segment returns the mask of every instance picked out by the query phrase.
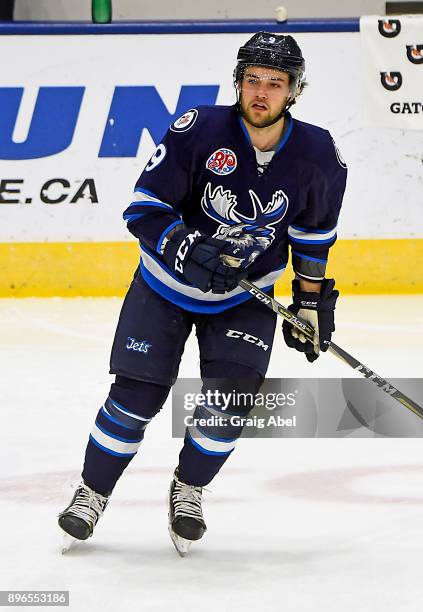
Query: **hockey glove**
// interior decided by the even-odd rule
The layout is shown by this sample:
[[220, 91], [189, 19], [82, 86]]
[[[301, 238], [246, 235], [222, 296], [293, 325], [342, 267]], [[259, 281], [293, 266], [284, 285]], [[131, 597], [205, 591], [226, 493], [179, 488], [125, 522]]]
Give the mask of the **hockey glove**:
[[301, 290], [299, 280], [295, 279], [292, 283], [293, 295], [293, 304], [288, 307], [290, 311], [307, 321], [315, 330], [314, 342], [307, 339], [303, 333], [286, 321], [283, 322], [283, 332], [285, 341], [288, 346], [306, 354], [309, 363], [315, 361], [319, 355], [320, 351], [324, 352], [329, 348], [332, 332], [335, 332], [334, 315], [335, 305], [339, 292], [334, 289], [335, 281], [332, 279], [325, 279], [322, 281], [320, 294], [312, 292], [306, 292]]
[[204, 292], [210, 291], [221, 294], [231, 291], [236, 288], [239, 282], [247, 274], [241, 269], [236, 269], [224, 264], [221, 258], [227, 255], [232, 256], [234, 248], [225, 241], [209, 237], [194, 228], [183, 228], [171, 234], [164, 247], [163, 258], [166, 264], [175, 275]]

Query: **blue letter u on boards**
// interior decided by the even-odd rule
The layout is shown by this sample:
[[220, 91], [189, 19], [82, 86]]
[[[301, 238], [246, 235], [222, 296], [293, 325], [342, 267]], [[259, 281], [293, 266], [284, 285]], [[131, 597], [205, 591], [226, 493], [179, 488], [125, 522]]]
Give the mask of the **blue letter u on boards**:
[[66, 149], [72, 141], [85, 88], [81, 87], [40, 87], [26, 140], [22, 142], [14, 142], [12, 138], [23, 94], [24, 89], [20, 87], [0, 87], [0, 159], [7, 160], [19, 160], [40, 158], [54, 155]]

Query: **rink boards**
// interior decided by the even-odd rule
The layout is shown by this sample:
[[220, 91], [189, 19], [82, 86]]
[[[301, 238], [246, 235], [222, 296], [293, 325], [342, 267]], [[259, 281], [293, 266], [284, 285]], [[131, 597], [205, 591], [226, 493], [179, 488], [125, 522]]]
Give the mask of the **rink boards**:
[[[3, 68], [0, 86], [0, 296], [29, 296], [122, 295], [138, 263], [139, 247], [128, 234], [121, 214], [130, 201], [133, 185], [169, 124], [187, 109], [200, 104], [233, 104], [234, 96], [231, 78], [237, 50], [249, 35], [244, 33], [93, 35], [32, 35], [0, 36], [1, 55], [15, 58]], [[349, 166], [349, 179], [339, 226], [339, 240], [331, 252], [328, 273], [336, 278], [341, 291], [353, 293], [423, 292], [423, 247], [421, 131], [393, 129], [365, 125], [361, 92], [360, 34], [356, 32], [303, 32], [295, 35], [307, 60], [307, 87], [293, 114], [296, 118], [329, 128]], [[278, 284], [278, 293], [288, 292], [289, 272]]]
[[[139, 246], [133, 242], [95, 242], [89, 243], [34, 243], [0, 244], [0, 297], [57, 296], [117, 296], [125, 294], [139, 261]], [[328, 266], [327, 276], [334, 277], [341, 292], [356, 294], [399, 293], [423, 293], [423, 276], [421, 262], [423, 258], [423, 240], [394, 239], [390, 240], [341, 240], [336, 243]], [[289, 266], [276, 285], [276, 293], [289, 294], [293, 274]], [[414, 261], [415, 265], [409, 266], [409, 261]]]

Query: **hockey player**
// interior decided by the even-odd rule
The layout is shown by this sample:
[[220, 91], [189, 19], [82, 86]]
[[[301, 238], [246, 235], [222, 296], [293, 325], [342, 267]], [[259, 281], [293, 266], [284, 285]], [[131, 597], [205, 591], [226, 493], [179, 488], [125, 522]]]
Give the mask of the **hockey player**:
[[[146, 426], [161, 408], [176, 378], [184, 344], [194, 325], [198, 338], [203, 389], [257, 392], [266, 374], [277, 318], [237, 285], [245, 276], [269, 293], [286, 266], [290, 244], [294, 271], [292, 311], [311, 322], [316, 331], [313, 344], [285, 322], [282, 328], [287, 345], [305, 353], [310, 362], [328, 347], [334, 327], [334, 312], [337, 295], [333, 280], [324, 279], [329, 248], [336, 241], [336, 227], [346, 182], [346, 168], [328, 131], [292, 118], [289, 111], [305, 87], [304, 60], [300, 49], [293, 37], [259, 32], [240, 48], [234, 73], [237, 102], [233, 105], [192, 108], [172, 124], [138, 179], [131, 203], [123, 214], [130, 232], [140, 241], [141, 261], [122, 308], [111, 353], [111, 372], [117, 376], [98, 414], [87, 445], [81, 483], [68, 507], [58, 516], [62, 530], [81, 541], [91, 536], [117, 481], [141, 445]], [[202, 509], [202, 488], [211, 482], [233, 450], [242, 429], [225, 422], [222, 426], [188, 428], [170, 488], [169, 505], [169, 532], [179, 552], [184, 555], [191, 541], [200, 539], [206, 530]], [[197, 416], [223, 415], [218, 405], [196, 408]], [[240, 330], [261, 340], [262, 344], [240, 341], [230, 330]], [[252, 406], [231, 406], [231, 410], [246, 415]]]

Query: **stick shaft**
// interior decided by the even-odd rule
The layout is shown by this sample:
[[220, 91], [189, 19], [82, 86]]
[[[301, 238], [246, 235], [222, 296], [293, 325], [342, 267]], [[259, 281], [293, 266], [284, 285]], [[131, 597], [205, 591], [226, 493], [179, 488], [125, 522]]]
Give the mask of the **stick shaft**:
[[[331, 353], [355, 370], [362, 374], [365, 378], [374, 383], [383, 391], [392, 397], [421, 418], [423, 418], [423, 408], [407, 396], [354, 357], [333, 342], [331, 342], [328, 349]], [[253, 296], [264, 305], [271, 309], [277, 314], [289, 322], [295, 327], [304, 333], [306, 337], [312, 340], [314, 335], [314, 330], [310, 324], [296, 316], [281, 304], [250, 282], [246, 280], [241, 280], [239, 285]]]

